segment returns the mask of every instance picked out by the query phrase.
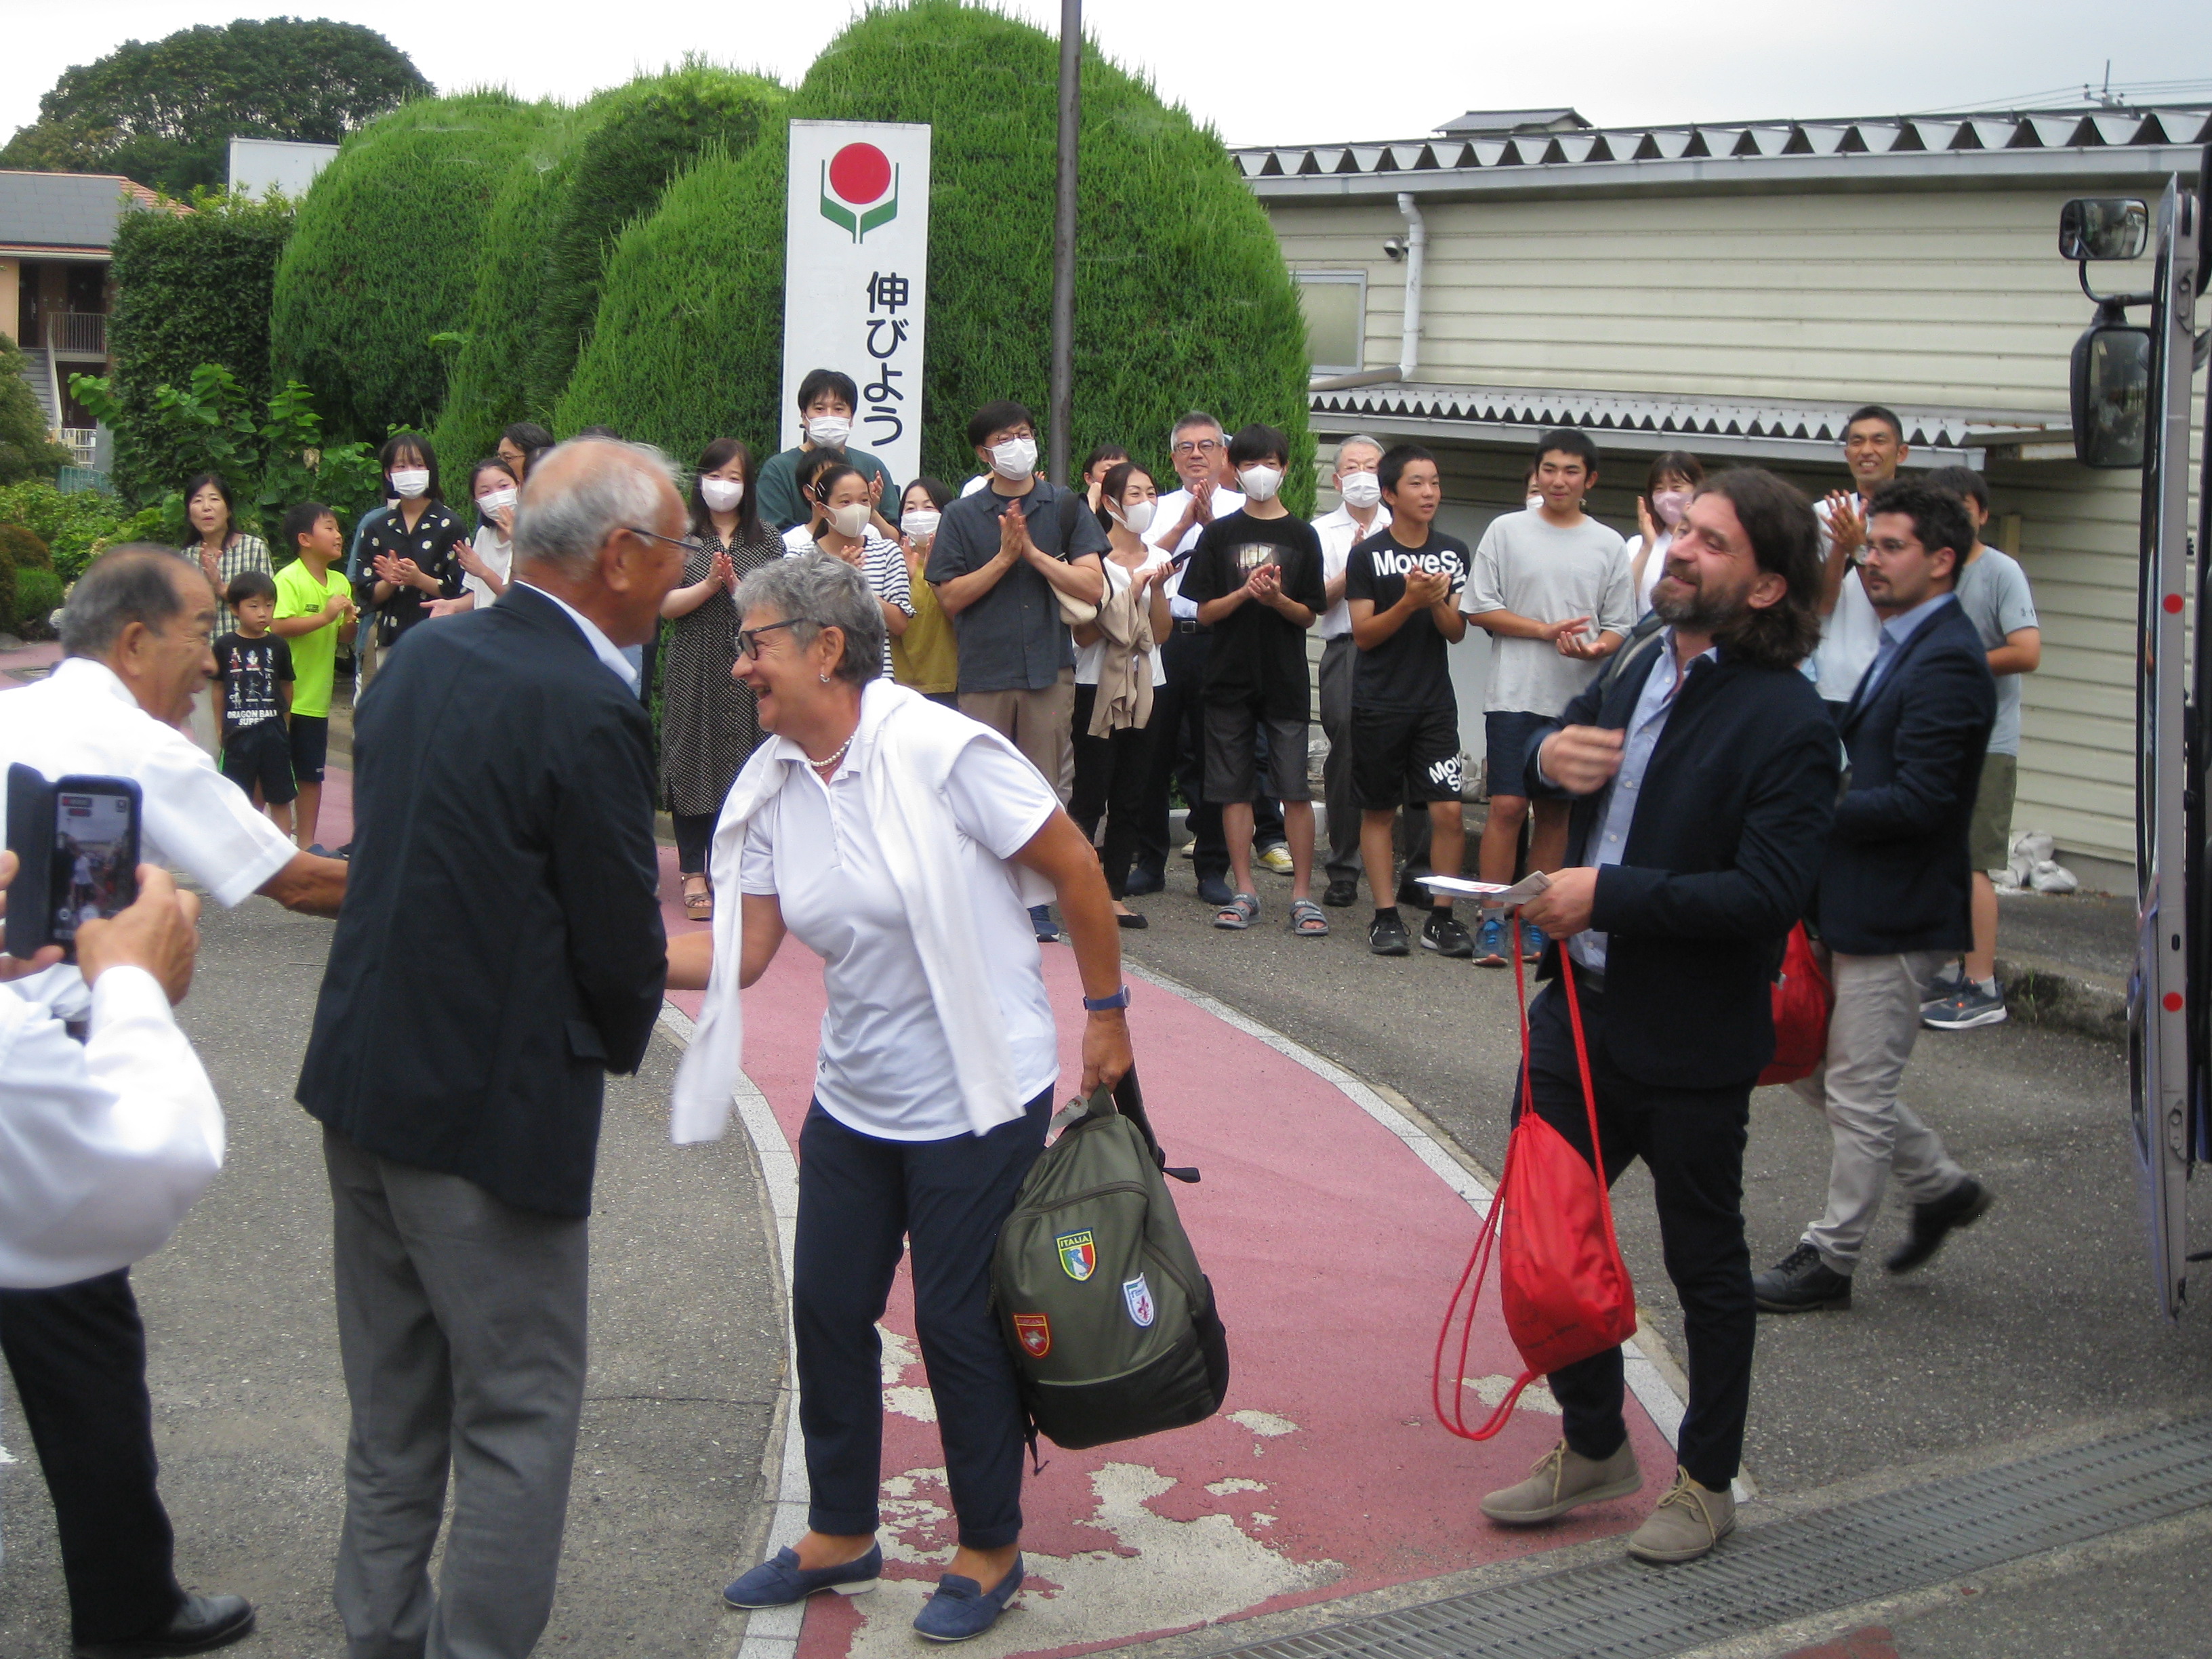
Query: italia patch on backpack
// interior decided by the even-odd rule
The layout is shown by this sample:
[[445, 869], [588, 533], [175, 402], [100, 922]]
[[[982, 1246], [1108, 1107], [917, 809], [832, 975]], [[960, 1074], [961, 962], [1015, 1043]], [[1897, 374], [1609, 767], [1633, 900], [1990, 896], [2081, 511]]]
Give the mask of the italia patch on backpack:
[[1209, 1285], [1182, 1228], [1163, 1173], [1195, 1182], [1196, 1170], [1166, 1170], [1132, 1073], [1110, 1093], [1103, 1089], [1061, 1114], [1060, 1135], [1035, 1164], [1001, 1231], [992, 1267], [992, 1297], [1016, 1364], [1023, 1398], [1035, 1431], [1071, 1450], [1193, 1425], [1216, 1413], [1224, 1397], [1229, 1376], [1226, 1338]]

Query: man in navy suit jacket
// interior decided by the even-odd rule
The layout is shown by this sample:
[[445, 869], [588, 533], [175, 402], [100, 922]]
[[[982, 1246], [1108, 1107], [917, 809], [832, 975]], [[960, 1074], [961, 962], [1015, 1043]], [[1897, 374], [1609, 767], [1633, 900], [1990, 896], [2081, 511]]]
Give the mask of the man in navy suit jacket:
[[[1668, 631], [1631, 645], [1529, 744], [1528, 793], [1571, 798], [1567, 862], [1522, 916], [1550, 936], [1543, 974], [1571, 973], [1580, 1002], [1607, 1180], [1640, 1157], [1651, 1175], [1668, 1268], [1683, 1305], [1690, 1388], [1673, 1486], [1628, 1545], [1639, 1559], [1680, 1562], [1704, 1554], [1735, 1524], [1732, 1490], [1744, 1437], [1756, 1318], [1740, 1194], [1751, 1089], [1774, 1052], [1771, 987], [1786, 937], [1811, 898], [1836, 799], [1841, 753], [1831, 718], [1797, 665], [1819, 640], [1817, 522], [1805, 496], [1776, 476], [1748, 467], [1716, 474], [1689, 505], [1652, 601]], [[1563, 1413], [1563, 1438], [1526, 1481], [1485, 1498], [1485, 1514], [1504, 1524], [1540, 1524], [1582, 1504], [1634, 1494], [1643, 1484], [1623, 1419], [1623, 1357], [1616, 1346], [1549, 1376]], [[1562, 989], [1553, 983], [1532, 1006], [1528, 1087], [1537, 1113], [1587, 1158], [1591, 1154], [1581, 1075]]]
[[1969, 839], [1974, 799], [1996, 708], [1996, 690], [1978, 632], [1953, 595], [1955, 575], [1975, 535], [1960, 499], [1917, 480], [1886, 485], [1869, 502], [1863, 584], [1882, 623], [1877, 654], [1840, 719], [1852, 769], [1821, 873], [1815, 911], [1837, 995], [1824, 1066], [1794, 1088], [1827, 1115], [1834, 1146], [1826, 1211], [1789, 1256], [1754, 1280], [1759, 1309], [1773, 1313], [1849, 1306], [1853, 1272], [1892, 1173], [1913, 1204], [1911, 1235], [1884, 1264], [1894, 1274], [1924, 1264], [1954, 1228], [1972, 1223], [1991, 1202], [1988, 1188], [1958, 1167], [1938, 1137], [1897, 1096], [1918, 1030], [1923, 987], [1948, 958], [1971, 941]]

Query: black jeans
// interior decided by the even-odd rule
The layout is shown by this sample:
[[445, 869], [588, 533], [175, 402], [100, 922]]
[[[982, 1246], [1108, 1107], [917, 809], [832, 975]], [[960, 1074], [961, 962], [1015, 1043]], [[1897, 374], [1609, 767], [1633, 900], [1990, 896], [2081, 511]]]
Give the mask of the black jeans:
[[184, 1603], [173, 1571], [173, 1529], [156, 1489], [158, 1466], [151, 1435], [144, 1334], [126, 1269], [45, 1291], [0, 1290], [0, 1340], [52, 1501], [76, 1643], [127, 1641], [165, 1626]]
[[[1739, 1470], [1747, 1409], [1757, 1319], [1741, 1207], [1741, 1176], [1752, 1082], [1712, 1090], [1662, 1088], [1635, 1081], [1610, 1062], [1604, 1048], [1605, 996], [1584, 988], [1581, 1001], [1609, 1186], [1632, 1159], [1641, 1157], [1652, 1176], [1666, 1267], [1683, 1307], [1690, 1396], [1678, 1438], [1679, 1465], [1708, 1489], [1725, 1491]], [[1537, 1111], [1587, 1158], [1590, 1152], [1588, 1124], [1564, 994], [1553, 984], [1531, 1005], [1531, 1083]], [[1549, 1383], [1562, 1408], [1565, 1439], [1578, 1455], [1600, 1459], [1611, 1455], [1625, 1440], [1623, 1357], [1616, 1347], [1550, 1375]]]
[[[1227, 876], [1229, 863], [1219, 804], [1206, 801], [1204, 793], [1204, 684], [1210, 651], [1210, 635], [1182, 632], [1179, 626], [1159, 644], [1167, 683], [1157, 688], [1149, 729], [1153, 734], [1150, 769], [1138, 824], [1139, 842], [1134, 863], [1157, 875], [1164, 872], [1170, 848], [1169, 793], [1170, 780], [1179, 784], [1188, 809], [1187, 825], [1194, 841], [1194, 874], [1198, 879]], [[1254, 802], [1255, 850], [1285, 840], [1279, 802], [1264, 798]], [[1264, 745], [1259, 763], [1264, 775]]]
[[904, 1237], [913, 1239], [916, 1329], [935, 1404], [960, 1544], [985, 1551], [1013, 1544], [1021, 1534], [1020, 1481], [1026, 1427], [1012, 1358], [989, 1304], [989, 1269], [1000, 1229], [1042, 1146], [1053, 1105], [1050, 1088], [1029, 1103], [1024, 1117], [987, 1133], [915, 1143], [882, 1139], [850, 1130], [813, 1103], [802, 1127], [793, 1308], [810, 1492], [809, 1527], [829, 1535], [860, 1535], [878, 1527], [883, 1401], [878, 1322], [885, 1308]]
[[1100, 819], [1105, 819], [1106, 831], [1101, 855], [1109, 891], [1116, 900], [1123, 897], [1128, 875], [1139, 846], [1139, 825], [1151, 770], [1152, 745], [1152, 726], [1117, 729], [1103, 738], [1088, 733], [1097, 696], [1096, 684], [1077, 685], [1073, 720], [1074, 781], [1067, 811], [1087, 840], [1095, 841]]
[[702, 814], [671, 813], [678, 853], [679, 873], [685, 875], [706, 873], [713, 833], [719, 818], [719, 811]]

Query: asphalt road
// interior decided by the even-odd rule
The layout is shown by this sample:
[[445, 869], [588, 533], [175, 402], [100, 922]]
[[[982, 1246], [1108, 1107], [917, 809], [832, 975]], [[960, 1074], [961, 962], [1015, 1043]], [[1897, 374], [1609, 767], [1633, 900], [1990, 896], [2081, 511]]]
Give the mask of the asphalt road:
[[[344, 1647], [328, 1589], [343, 1502], [341, 1478], [347, 1413], [331, 1305], [328, 1205], [317, 1126], [290, 1098], [331, 928], [255, 898], [231, 914], [210, 910], [197, 983], [183, 1014], [229, 1115], [228, 1166], [170, 1245], [133, 1274], [149, 1333], [149, 1375], [164, 1493], [178, 1533], [178, 1573], [188, 1586], [245, 1594], [260, 1607], [259, 1632], [232, 1652], [274, 1659], [325, 1659]], [[737, 1631], [716, 1594], [752, 1540], [763, 1446], [781, 1378], [784, 1347], [774, 1261], [750, 1151], [742, 1136], [680, 1152], [667, 1143], [665, 1113], [676, 1052], [658, 1036], [639, 1077], [610, 1082], [592, 1236], [591, 1365], [558, 1596], [542, 1653], [695, 1656], [733, 1646]], [[68, 1651], [66, 1609], [47, 1500], [10, 1389], [0, 1437], [17, 1461], [0, 1468], [7, 1560], [0, 1577], [0, 1653], [23, 1659]]]

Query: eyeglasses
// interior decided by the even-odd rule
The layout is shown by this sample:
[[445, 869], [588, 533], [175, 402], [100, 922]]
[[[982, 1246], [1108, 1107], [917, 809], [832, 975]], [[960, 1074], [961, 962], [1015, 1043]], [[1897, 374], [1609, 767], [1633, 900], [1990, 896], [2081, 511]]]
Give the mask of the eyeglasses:
[[808, 623], [811, 619], [794, 617], [753, 629], [738, 629], [735, 636], [738, 652], [741, 657], [750, 659], [758, 659], [762, 637], [769, 634]]
[[705, 552], [708, 550], [701, 542], [693, 538], [678, 538], [667, 537], [639, 526], [623, 526], [631, 533], [641, 538], [662, 541], [691, 552]]
[[1224, 447], [1222, 441], [1213, 440], [1177, 441], [1172, 447], [1172, 453], [1180, 456], [1212, 453]]

